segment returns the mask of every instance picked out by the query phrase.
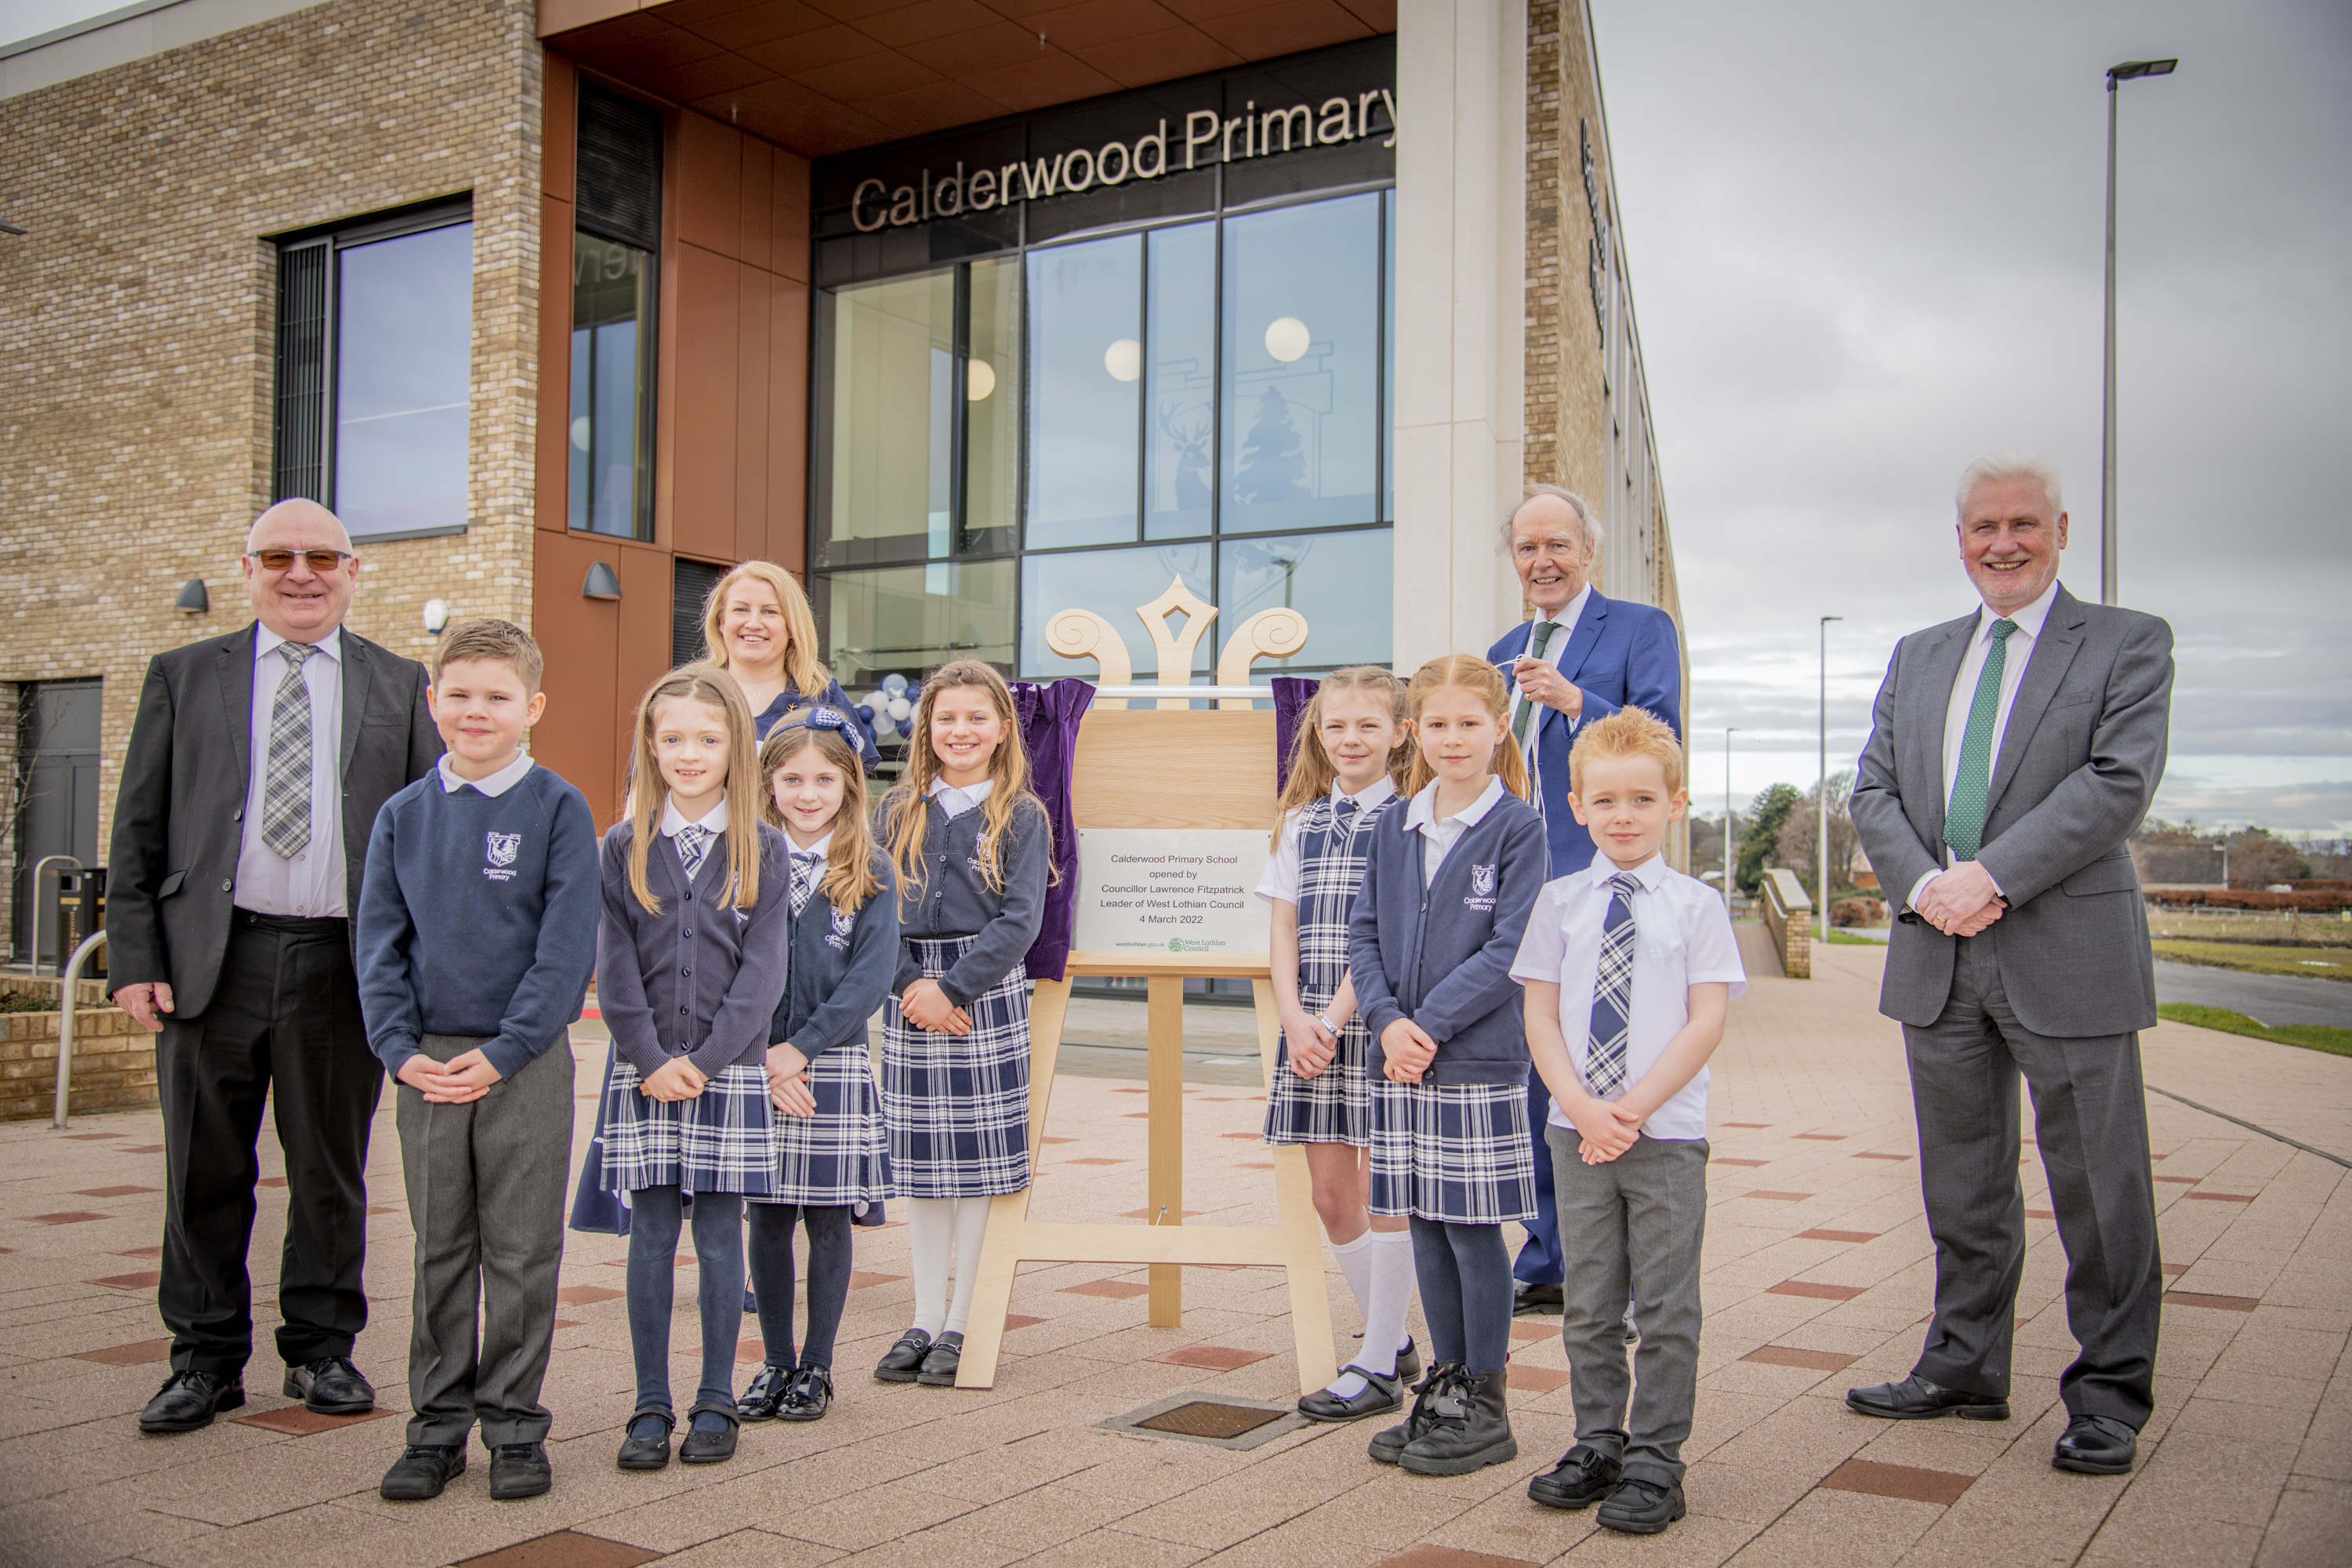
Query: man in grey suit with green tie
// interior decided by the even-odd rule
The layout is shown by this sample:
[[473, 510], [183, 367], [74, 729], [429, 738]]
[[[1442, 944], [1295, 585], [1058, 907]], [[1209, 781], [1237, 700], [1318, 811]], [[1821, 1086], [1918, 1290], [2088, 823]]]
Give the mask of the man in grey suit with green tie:
[[2021, 1073], [2032, 1094], [2038, 1145], [2067, 1263], [2066, 1310], [2080, 1352], [2059, 1380], [2070, 1422], [2053, 1456], [2056, 1468], [2101, 1475], [2128, 1471], [2151, 1405], [2162, 1283], [2137, 1033], [2158, 1020], [2143, 900], [2127, 845], [2164, 772], [2173, 669], [2170, 627], [2157, 616], [2076, 601], [2057, 580], [2068, 525], [2055, 470], [2033, 458], [1986, 458], [1964, 472], [1958, 490], [1959, 553], [1983, 603], [1967, 616], [1904, 637], [1879, 691], [1850, 807], [1861, 843], [1884, 886], [1906, 898], [1887, 953], [1880, 1010], [1903, 1023], [1915, 1097], [1924, 1198], [1937, 1252], [1935, 1310], [1922, 1354], [1908, 1379], [1848, 1392], [1851, 1408], [1881, 1418], [2008, 1419], [2014, 1306], [2025, 1250], [2017, 1085]]

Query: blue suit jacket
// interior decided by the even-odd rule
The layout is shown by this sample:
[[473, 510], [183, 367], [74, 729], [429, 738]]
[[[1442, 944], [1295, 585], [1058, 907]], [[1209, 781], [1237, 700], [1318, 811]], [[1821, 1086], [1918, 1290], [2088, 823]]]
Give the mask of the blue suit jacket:
[[[1644, 709], [1680, 733], [1680, 654], [1674, 623], [1667, 613], [1649, 605], [1607, 599], [1595, 588], [1558, 664], [1564, 677], [1584, 691], [1582, 722], [1597, 720], [1628, 706]], [[1555, 710], [1542, 710], [1536, 751], [1552, 879], [1570, 875], [1588, 867], [1596, 849], [1588, 830], [1576, 821], [1568, 803], [1572, 729], [1570, 718]], [[1509, 676], [1510, 665], [1528, 647], [1533, 622], [1521, 622], [1491, 647], [1487, 657]]]

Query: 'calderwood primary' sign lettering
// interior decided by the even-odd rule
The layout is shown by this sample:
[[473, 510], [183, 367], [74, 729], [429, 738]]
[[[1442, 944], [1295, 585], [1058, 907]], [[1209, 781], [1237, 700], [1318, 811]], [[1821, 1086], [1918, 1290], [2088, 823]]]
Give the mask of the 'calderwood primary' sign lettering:
[[1385, 132], [1384, 147], [1394, 146], [1397, 121], [1393, 93], [1386, 88], [1326, 100], [1317, 108], [1303, 103], [1260, 113], [1251, 100], [1241, 115], [1227, 119], [1210, 110], [1191, 110], [1181, 132], [1171, 137], [1169, 120], [1160, 119], [1156, 129], [1128, 142], [1118, 141], [968, 173], [962, 162], [936, 180], [924, 169], [916, 184], [890, 187], [883, 179], [866, 178], [856, 187], [850, 214], [856, 230], [866, 233], [1105, 186], [1321, 145], [1331, 145]]

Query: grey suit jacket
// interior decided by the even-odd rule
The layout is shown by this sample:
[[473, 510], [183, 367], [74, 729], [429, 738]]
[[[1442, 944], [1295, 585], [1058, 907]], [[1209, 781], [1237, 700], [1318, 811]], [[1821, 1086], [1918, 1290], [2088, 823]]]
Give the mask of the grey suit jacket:
[[[2132, 1032], [2156, 1024], [2152, 961], [2142, 897], [2126, 841], [2147, 812], [2165, 765], [2173, 669], [2169, 625], [2144, 613], [2081, 603], [2060, 586], [2020, 683], [1990, 780], [1989, 810], [1979, 861], [2004, 893], [2010, 909], [1979, 939], [1993, 943], [2005, 992], [2021, 1025], [2041, 1036], [2076, 1037]], [[1860, 760], [1850, 809], [1862, 846], [1890, 899], [1902, 900], [1922, 875], [1941, 865], [1945, 811], [1943, 741], [1948, 702], [1979, 616], [1975, 613], [1902, 639], [1875, 700], [1873, 732]], [[1880, 1011], [1924, 1028], [1943, 1012], [1952, 985], [1957, 942], [1906, 911], [1892, 931]]]
[[[209, 1004], [226, 955], [248, 781], [256, 629], [244, 629], [157, 655], [149, 665], [126, 753], [112, 826], [106, 912], [110, 990], [138, 983], [167, 981], [174, 993], [173, 1017], [193, 1018]], [[349, 908], [358, 910], [365, 853], [377, 811], [389, 796], [432, 767], [443, 748], [426, 707], [424, 667], [341, 629], [343, 689], [340, 761]]]

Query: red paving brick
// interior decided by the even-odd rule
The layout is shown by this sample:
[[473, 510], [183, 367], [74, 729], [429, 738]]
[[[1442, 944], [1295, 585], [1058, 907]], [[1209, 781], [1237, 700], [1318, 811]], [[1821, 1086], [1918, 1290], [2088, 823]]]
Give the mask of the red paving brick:
[[2167, 1305], [2203, 1308], [2245, 1313], [2253, 1312], [2260, 1304], [2256, 1299], [2228, 1295], [2220, 1295], [2171, 1290], [2165, 1293], [2164, 1300]]
[[1423, 1542], [1372, 1564], [1370, 1568], [1535, 1568], [1535, 1564], [1528, 1559], [1499, 1556], [1426, 1542]]
[[1212, 1344], [1197, 1344], [1179, 1348], [1148, 1357], [1150, 1362], [1223, 1372], [1230, 1372], [1269, 1358], [1269, 1353]]
[[1535, 1366], [1515, 1361], [1508, 1364], [1507, 1386], [1510, 1390], [1538, 1394], [1549, 1393], [1568, 1384], [1570, 1374], [1566, 1371]]
[[1801, 1202], [1809, 1200], [1817, 1194], [1811, 1193], [1780, 1190], [1752, 1190], [1734, 1195], [1780, 1202]]
[[1853, 1492], [1948, 1507], [1967, 1492], [1975, 1479], [1969, 1475], [1852, 1458], [1847, 1460], [1817, 1484], [1821, 1489]]
[[342, 1415], [320, 1414], [300, 1405], [234, 1417], [236, 1423], [295, 1436], [305, 1436], [330, 1430], [392, 1416], [395, 1413], [380, 1407], [363, 1414]]
[[2254, 1194], [2237, 1194], [2200, 1191], [2189, 1192], [2185, 1197], [2195, 1200], [2244, 1204], [2250, 1204], [2254, 1201]]
[[115, 1185], [89, 1189], [77, 1189], [74, 1194], [97, 1198], [108, 1198], [158, 1192], [163, 1189], [150, 1186], [125, 1184]]
[[854, 1290], [898, 1281], [907, 1277], [896, 1274], [853, 1270], [849, 1278], [849, 1288]]
[[456, 1568], [637, 1568], [660, 1557], [663, 1553], [566, 1529], [538, 1537], [494, 1552], [460, 1560]]
[[1822, 1240], [1844, 1243], [1861, 1243], [1877, 1239], [1879, 1233], [1822, 1228], [1815, 1228], [1797, 1233], [1801, 1238]]
[[1794, 1280], [1790, 1280], [1769, 1287], [1767, 1293], [1795, 1297], [1841, 1301], [1852, 1300], [1864, 1293], [1864, 1288]]
[[83, 1223], [113, 1218], [110, 1215], [89, 1211], [58, 1211], [51, 1213], [24, 1216], [29, 1222], [53, 1226]]
[[1741, 1357], [1746, 1362], [1824, 1372], [1842, 1372], [1859, 1357], [1779, 1345], [1766, 1345]]
[[625, 1294], [624, 1290], [592, 1285], [574, 1285], [558, 1289], [557, 1301], [569, 1305], [585, 1305], [622, 1298]]
[[1760, 1167], [1770, 1163], [1767, 1160], [1717, 1156], [1710, 1160], [1710, 1163], [1728, 1166], [1748, 1167]]
[[160, 1284], [160, 1271], [146, 1271], [91, 1279], [84, 1282], [117, 1289], [142, 1290], [152, 1289]]
[[1857, 1159], [1896, 1162], [1908, 1162], [1913, 1156], [1906, 1154], [1875, 1152], [1860, 1152], [1852, 1156]]
[[173, 1342], [169, 1337], [135, 1342], [77, 1353], [76, 1359], [110, 1365], [126, 1366], [163, 1362], [168, 1359]]

